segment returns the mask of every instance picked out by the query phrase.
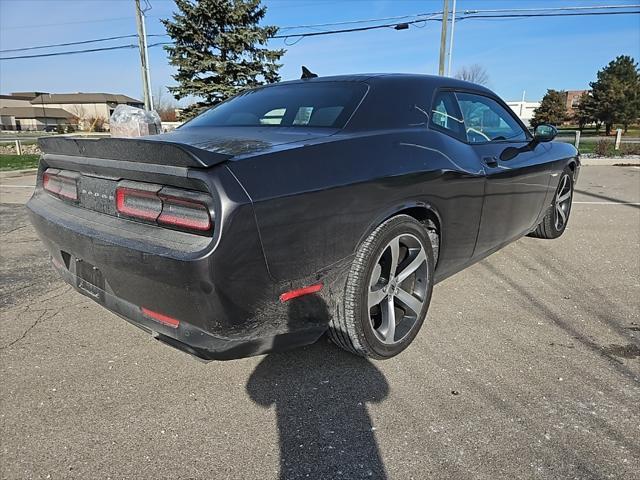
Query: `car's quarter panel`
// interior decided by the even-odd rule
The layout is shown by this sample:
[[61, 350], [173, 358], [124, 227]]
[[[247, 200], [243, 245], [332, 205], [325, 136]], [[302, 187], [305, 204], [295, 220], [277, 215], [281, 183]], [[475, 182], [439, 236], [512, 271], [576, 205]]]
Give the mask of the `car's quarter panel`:
[[483, 179], [481, 169], [466, 160], [473, 158], [464, 152], [465, 145], [461, 144], [456, 152], [462, 159], [457, 161], [443, 151], [451, 149], [450, 139], [437, 132], [430, 132], [421, 126], [412, 129], [335, 135], [331, 141], [282, 152], [229, 163], [229, 167], [247, 191], [253, 202], [270, 273], [279, 280], [305, 277], [353, 255], [360, 241], [387, 217], [403, 209], [419, 206], [432, 209], [441, 219], [442, 238], [438, 268], [445, 272], [463, 263], [471, 256], [477, 233], [482, 203]]

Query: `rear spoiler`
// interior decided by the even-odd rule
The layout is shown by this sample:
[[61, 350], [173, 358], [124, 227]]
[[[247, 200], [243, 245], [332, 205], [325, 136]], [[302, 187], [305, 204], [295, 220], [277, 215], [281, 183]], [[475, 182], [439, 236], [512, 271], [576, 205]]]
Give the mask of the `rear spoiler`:
[[218, 164], [230, 159], [232, 155], [209, 151], [188, 145], [165, 141], [136, 138], [104, 138], [96, 139], [65, 137], [66, 138], [52, 137], [44, 138], [40, 137], [37, 142], [44, 154], [55, 154], [144, 163], [184, 167], [205, 168]]

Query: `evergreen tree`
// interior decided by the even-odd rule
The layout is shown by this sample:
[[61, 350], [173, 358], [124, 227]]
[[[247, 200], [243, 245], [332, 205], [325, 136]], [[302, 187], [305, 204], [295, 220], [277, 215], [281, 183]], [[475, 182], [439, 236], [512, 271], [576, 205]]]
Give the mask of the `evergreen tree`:
[[549, 89], [543, 98], [539, 107], [534, 110], [534, 115], [531, 121], [531, 124], [534, 128], [538, 125], [544, 123], [554, 125], [558, 125], [565, 121], [567, 115], [566, 104], [566, 92]]
[[163, 19], [162, 22], [173, 41], [172, 45], [165, 47], [169, 54], [170, 63], [178, 69], [173, 77], [179, 85], [168, 88], [177, 100], [190, 96], [202, 99], [183, 111], [186, 117], [194, 116], [205, 107], [213, 106], [246, 89], [279, 81], [278, 69], [282, 66], [277, 63], [285, 51], [266, 49], [266, 42], [277, 33], [277, 26], [258, 26], [267, 9], [261, 6], [259, 0], [174, 0], [178, 9], [171, 19]]
[[637, 64], [631, 56], [619, 56], [597, 73], [597, 80], [591, 83], [593, 100], [596, 111], [596, 118], [605, 124], [606, 135], [610, 134], [614, 123], [621, 123], [626, 131], [629, 125], [637, 120], [640, 113], [640, 72]]

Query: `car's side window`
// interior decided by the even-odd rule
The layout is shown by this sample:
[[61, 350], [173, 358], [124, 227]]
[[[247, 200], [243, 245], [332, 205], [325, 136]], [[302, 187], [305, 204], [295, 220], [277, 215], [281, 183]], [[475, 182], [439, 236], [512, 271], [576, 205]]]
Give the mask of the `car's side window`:
[[492, 98], [464, 92], [457, 92], [456, 95], [462, 115], [467, 143], [475, 144], [496, 141], [527, 141], [529, 137], [514, 118], [512, 114]]
[[445, 91], [438, 92], [434, 100], [430, 117], [430, 125], [451, 135], [459, 140], [466, 141], [463, 121], [453, 92]]

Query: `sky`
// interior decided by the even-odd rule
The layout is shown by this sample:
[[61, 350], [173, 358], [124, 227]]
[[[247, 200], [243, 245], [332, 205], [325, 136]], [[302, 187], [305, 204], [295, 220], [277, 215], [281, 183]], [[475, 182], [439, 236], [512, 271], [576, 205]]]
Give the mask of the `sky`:
[[[499, 20], [465, 20], [456, 22], [453, 53], [452, 74], [465, 65], [481, 64], [489, 74], [489, 87], [506, 100], [519, 100], [525, 91], [527, 101], [539, 100], [547, 89], [568, 90], [584, 90], [595, 77], [597, 71], [618, 55], [630, 55], [640, 61], [640, 15], [540, 18]], [[293, 45], [287, 46], [282, 39], [270, 40], [270, 48], [286, 48], [280, 72], [283, 80], [299, 78], [302, 64], [322, 76], [338, 74], [373, 72], [400, 72], [437, 74], [441, 22], [430, 22], [404, 30], [385, 29], [302, 39]], [[134, 0], [0, 0], [0, 50], [76, 41], [136, 33]], [[122, 93], [140, 99], [142, 90], [138, 51], [131, 49], [44, 58], [0, 61], [0, 94], [22, 91]], [[290, 26], [415, 14], [442, 10], [442, 0], [262, 0], [267, 7], [264, 25]], [[551, 7], [585, 5], [622, 4], [639, 4], [640, 0], [457, 0], [457, 11], [478, 9]], [[161, 46], [149, 49], [152, 89], [168, 98], [166, 87], [175, 84], [172, 78], [174, 70]], [[171, 0], [149, 0], [152, 8], [147, 15], [147, 34], [165, 34], [160, 19], [170, 17], [176, 6]], [[136, 38], [93, 44], [107, 46], [136, 43]], [[44, 52], [37, 51], [0, 54], [4, 56]], [[60, 51], [90, 47], [76, 46], [47, 51]]]

